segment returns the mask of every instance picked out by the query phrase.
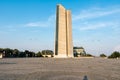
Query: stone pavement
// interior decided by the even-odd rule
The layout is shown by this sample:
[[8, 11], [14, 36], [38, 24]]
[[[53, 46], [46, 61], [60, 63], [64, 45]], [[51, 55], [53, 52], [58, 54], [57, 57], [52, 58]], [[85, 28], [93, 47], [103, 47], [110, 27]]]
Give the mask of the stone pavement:
[[0, 80], [120, 80], [120, 59], [113, 59], [95, 58], [2, 58], [4, 59], [0, 59]]

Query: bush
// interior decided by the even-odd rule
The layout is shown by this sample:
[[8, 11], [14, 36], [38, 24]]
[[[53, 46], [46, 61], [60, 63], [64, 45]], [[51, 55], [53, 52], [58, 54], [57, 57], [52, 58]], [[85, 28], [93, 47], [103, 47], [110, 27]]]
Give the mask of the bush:
[[86, 57], [92, 57], [92, 55], [90, 54], [86, 54]]
[[100, 54], [100, 57], [108, 57], [104, 54]]
[[116, 52], [114, 52], [107, 58], [116, 58], [120, 57], [120, 52], [114, 51]]
[[36, 55], [36, 57], [43, 57], [41, 52], [38, 52]]
[[76, 51], [74, 54], [74, 57], [78, 57], [78, 53]]

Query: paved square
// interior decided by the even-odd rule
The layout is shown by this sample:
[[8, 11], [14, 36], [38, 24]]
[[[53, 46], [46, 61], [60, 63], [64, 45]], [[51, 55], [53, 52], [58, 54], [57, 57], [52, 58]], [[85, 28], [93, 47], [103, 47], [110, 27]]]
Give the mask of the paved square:
[[0, 59], [0, 80], [120, 80], [120, 59], [111, 59], [93, 58], [87, 58], [89, 59], [81, 58], [60, 58], [25, 58], [2, 58], [4, 59]]

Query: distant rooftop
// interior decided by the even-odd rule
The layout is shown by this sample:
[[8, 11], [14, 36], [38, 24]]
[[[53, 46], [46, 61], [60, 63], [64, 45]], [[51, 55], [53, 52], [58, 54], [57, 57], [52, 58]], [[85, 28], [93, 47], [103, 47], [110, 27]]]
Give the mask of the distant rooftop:
[[82, 47], [73, 47], [73, 49], [85, 49]]

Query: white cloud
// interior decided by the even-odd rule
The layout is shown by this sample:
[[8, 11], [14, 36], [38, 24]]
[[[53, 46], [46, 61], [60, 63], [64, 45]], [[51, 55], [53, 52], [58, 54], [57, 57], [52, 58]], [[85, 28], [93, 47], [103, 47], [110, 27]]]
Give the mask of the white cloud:
[[88, 10], [84, 10], [80, 11], [80, 13], [76, 15], [73, 15], [73, 21], [80, 20], [89, 19], [93, 18], [91, 19], [96, 18], [109, 15], [117, 13], [120, 13], [120, 8], [118, 7], [119, 8], [111, 9], [107, 9], [93, 8]]
[[49, 18], [45, 21], [32, 22], [26, 24], [23, 26], [32, 27], [46, 27], [53, 26], [55, 21], [55, 15], [50, 15], [52, 16], [48, 17]]
[[32, 23], [28, 23], [24, 26], [33, 27], [45, 27], [49, 25], [48, 23], [42, 22], [30, 22]]
[[114, 26], [115, 24], [107, 22], [103, 22], [101, 23], [97, 22], [97, 23], [86, 24], [82, 25], [84, 27], [80, 27], [80, 30], [94, 30], [107, 27]]
[[95, 30], [107, 27], [110, 28], [111, 28], [117, 31], [118, 33], [118, 28], [120, 31], [119, 24], [120, 26], [119, 22], [120, 24], [119, 20], [120, 8], [120, 6], [116, 6], [118, 7], [101, 8], [93, 8], [86, 10], [85, 10], [80, 11], [80, 13], [76, 15], [74, 13], [72, 17], [73, 19], [73, 27], [74, 29], [78, 29], [79, 28], [81, 30]]

